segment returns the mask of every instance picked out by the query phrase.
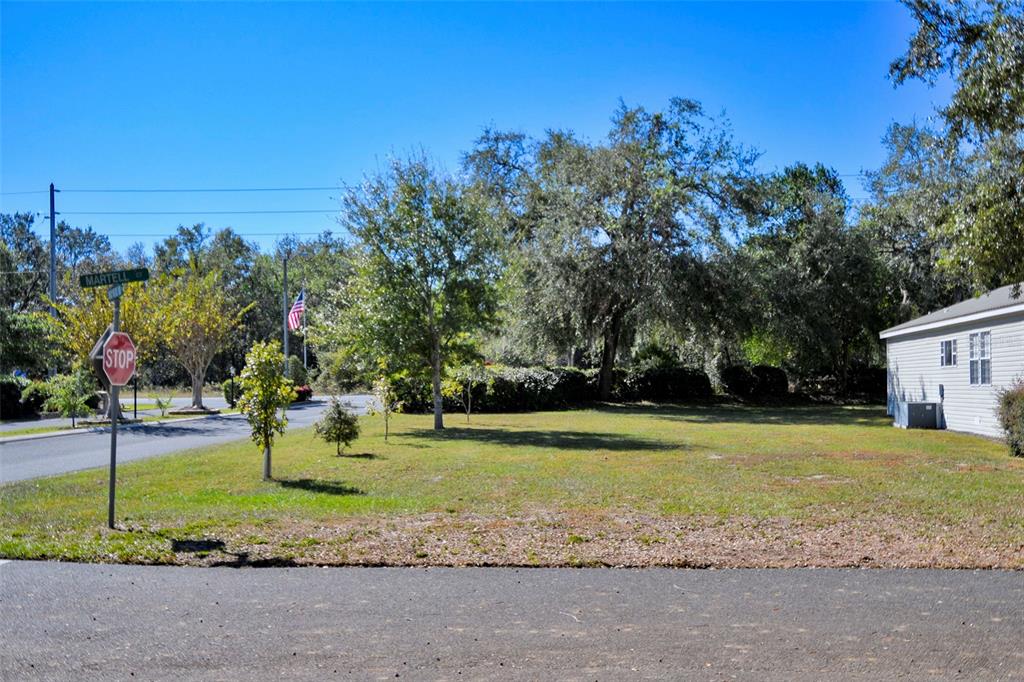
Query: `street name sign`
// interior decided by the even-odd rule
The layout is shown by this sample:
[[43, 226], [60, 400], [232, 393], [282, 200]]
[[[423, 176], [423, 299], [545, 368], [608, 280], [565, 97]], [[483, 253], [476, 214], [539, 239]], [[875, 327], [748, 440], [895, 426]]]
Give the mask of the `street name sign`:
[[96, 273], [90, 273], [81, 275], [80, 280], [80, 285], [85, 288], [104, 286], [110, 287], [114, 285], [132, 282], [139, 282], [148, 280], [151, 277], [147, 268], [137, 268], [133, 269]]
[[103, 346], [103, 370], [112, 386], [122, 386], [128, 383], [135, 371], [137, 353], [135, 345], [127, 333], [120, 332], [113, 332]]

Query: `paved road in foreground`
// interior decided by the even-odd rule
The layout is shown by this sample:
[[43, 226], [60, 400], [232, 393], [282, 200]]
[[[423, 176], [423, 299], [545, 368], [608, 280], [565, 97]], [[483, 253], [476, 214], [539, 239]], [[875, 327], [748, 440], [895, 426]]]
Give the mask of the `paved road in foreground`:
[[[66, 435], [0, 443], [0, 483], [4, 483], [52, 475], [89, 468], [108, 466], [110, 442], [109, 428]], [[119, 463], [248, 438], [250, 430], [245, 417], [235, 414], [186, 421], [155, 424], [142, 424], [118, 429], [118, 459]], [[326, 405], [326, 400], [292, 406], [288, 412], [290, 428], [309, 426], [318, 419]], [[352, 403], [360, 413], [365, 410], [368, 396], [343, 396], [343, 400]]]
[[1024, 674], [1024, 572], [909, 570], [721, 570], [261, 568], [144, 567], [15, 562], [0, 565], [0, 667], [6, 679], [311, 679], [350, 677], [365, 679], [755, 679], [1020, 679]]

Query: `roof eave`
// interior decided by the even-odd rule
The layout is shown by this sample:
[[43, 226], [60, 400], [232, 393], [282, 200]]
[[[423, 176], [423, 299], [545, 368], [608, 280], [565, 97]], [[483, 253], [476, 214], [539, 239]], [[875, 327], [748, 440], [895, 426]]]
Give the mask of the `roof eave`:
[[1016, 313], [1024, 312], [1024, 303], [1017, 304], [964, 315], [908, 327], [895, 327], [884, 330], [879, 334], [879, 338], [885, 340], [920, 332], [933, 330], [964, 323], [983, 320]]

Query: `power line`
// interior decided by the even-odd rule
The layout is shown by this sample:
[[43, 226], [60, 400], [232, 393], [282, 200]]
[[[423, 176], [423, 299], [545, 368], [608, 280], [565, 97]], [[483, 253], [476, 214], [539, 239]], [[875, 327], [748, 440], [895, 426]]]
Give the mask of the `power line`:
[[[250, 237], [275, 236], [287, 236], [291, 235], [300, 236], [320, 236], [325, 231], [317, 232], [296, 232], [292, 231], [272, 232], [239, 232], [232, 230], [232, 233], [237, 236]], [[153, 233], [105, 233], [101, 235], [109, 238], [132, 237], [173, 237], [178, 236], [173, 233], [161, 232]], [[324, 230], [330, 233], [331, 230]]]
[[289, 192], [312, 191], [340, 190], [340, 186], [311, 186], [309, 187], [280, 187], [258, 188], [161, 188], [139, 189], [120, 188], [108, 189], [61, 189], [65, 193], [229, 193], [252, 192]]
[[183, 211], [63, 211], [60, 215], [96, 216], [101, 215], [227, 215], [250, 214], [300, 214], [333, 213], [338, 212], [337, 208], [319, 209], [277, 210], [209, 210]]
[[18, 195], [41, 194], [47, 194], [49, 190], [33, 190], [29, 191], [20, 191], [0, 192], [0, 195], [6, 196], [11, 195]]

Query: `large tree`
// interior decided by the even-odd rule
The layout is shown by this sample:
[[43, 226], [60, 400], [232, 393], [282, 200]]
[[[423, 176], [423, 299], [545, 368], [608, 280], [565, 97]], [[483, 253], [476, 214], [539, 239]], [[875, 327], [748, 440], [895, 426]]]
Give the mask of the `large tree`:
[[896, 324], [967, 298], [974, 290], [961, 268], [940, 267], [940, 262], [953, 246], [949, 233], [941, 227], [951, 220], [956, 210], [957, 201], [970, 177], [970, 169], [959, 156], [948, 154], [944, 140], [934, 132], [914, 125], [893, 124], [883, 141], [888, 153], [885, 163], [877, 170], [868, 174], [868, 186], [873, 198], [860, 212], [860, 224], [870, 234], [886, 274], [883, 306], [887, 317], [886, 324]]
[[897, 84], [916, 78], [933, 84], [940, 75], [947, 74], [955, 82], [951, 102], [943, 108], [945, 154], [965, 165], [969, 173], [946, 214], [931, 229], [948, 241], [941, 258], [946, 267], [968, 273], [979, 289], [1024, 281], [1024, 122], [1024, 4], [995, 0], [945, 3], [934, 0], [904, 0], [919, 24], [905, 54], [892, 63], [890, 73]]
[[430, 377], [433, 393], [435, 429], [443, 428], [441, 381], [446, 368], [472, 350], [473, 334], [493, 328], [497, 312], [497, 280], [501, 272], [500, 241], [483, 199], [472, 189], [434, 169], [426, 159], [393, 160], [386, 170], [349, 191], [344, 198], [342, 222], [353, 237], [354, 271], [344, 288], [316, 317], [319, 345], [349, 353], [371, 371], [380, 366], [391, 372], [402, 370]]
[[202, 391], [207, 371], [214, 357], [230, 340], [236, 332], [247, 309], [234, 303], [221, 284], [219, 272], [213, 270], [205, 275], [190, 271], [176, 277], [167, 275], [151, 283], [146, 289], [147, 301], [163, 345], [190, 376], [192, 388], [192, 409], [204, 410]]
[[569, 345], [597, 343], [600, 347], [599, 391], [604, 400], [612, 394], [614, 366], [623, 341], [643, 321], [669, 317], [673, 308], [704, 292], [680, 289], [695, 268], [701, 268], [733, 224], [739, 189], [749, 178], [750, 167], [756, 155], [734, 144], [725, 124], [706, 116], [697, 102], [675, 98], [663, 113], [622, 105], [613, 117], [608, 139], [595, 145], [567, 131], [551, 132], [538, 143], [510, 133], [485, 133], [467, 159], [467, 166], [503, 208], [499, 213], [520, 244], [522, 259], [520, 291], [527, 303], [521, 306], [537, 333]]
[[881, 272], [869, 234], [847, 222], [848, 199], [837, 175], [829, 169], [798, 164], [766, 178], [762, 189], [761, 217], [756, 232], [742, 245], [754, 268], [756, 286], [749, 293], [756, 302], [759, 318], [754, 320], [752, 337], [795, 373], [805, 376], [823, 372], [837, 378], [840, 390], [845, 390], [852, 359], [872, 360], [880, 303]]

